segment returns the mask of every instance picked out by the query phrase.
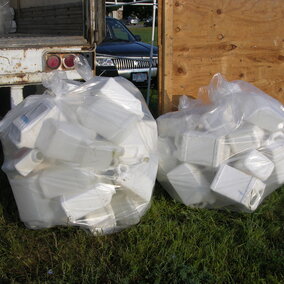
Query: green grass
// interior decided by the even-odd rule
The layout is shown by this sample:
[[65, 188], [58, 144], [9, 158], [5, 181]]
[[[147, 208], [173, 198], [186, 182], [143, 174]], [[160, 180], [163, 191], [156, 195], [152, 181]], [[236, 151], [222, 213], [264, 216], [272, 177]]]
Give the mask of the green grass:
[[[172, 200], [162, 188], [157, 184], [155, 190], [151, 207], [139, 224], [114, 235], [95, 237], [78, 228], [70, 227], [58, 227], [35, 231], [27, 229], [19, 219], [13, 196], [7, 180], [4, 173], [0, 171], [1, 192], [0, 197], [0, 283], [187, 283], [284, 283], [284, 245], [283, 241], [284, 199], [284, 189], [280, 189], [267, 198], [257, 211], [251, 214], [237, 213], [227, 211], [199, 209], [191, 209]], [[153, 112], [157, 109], [157, 98], [156, 93], [154, 89], [150, 106]]]
[[280, 283], [284, 280], [283, 269], [283, 209], [284, 193], [283, 189], [273, 193], [255, 213], [251, 214], [235, 213], [224, 211], [188, 208], [171, 200], [161, 187], [157, 184], [151, 208], [138, 225], [113, 235], [95, 237], [78, 228], [66, 227], [58, 227], [36, 231], [25, 228], [18, 218], [16, 206], [5, 176], [1, 172], [0, 223], [0, 283]]
[[[141, 36], [141, 40], [144, 42], [151, 44], [152, 34], [152, 28], [150, 27], [128, 27], [134, 35], [139, 35]], [[155, 28], [155, 40], [154, 44], [157, 45], [157, 28]]]

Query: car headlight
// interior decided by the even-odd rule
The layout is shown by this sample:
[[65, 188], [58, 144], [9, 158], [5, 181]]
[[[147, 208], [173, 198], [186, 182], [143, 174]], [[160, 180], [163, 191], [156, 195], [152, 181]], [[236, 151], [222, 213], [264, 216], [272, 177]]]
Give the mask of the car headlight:
[[113, 59], [107, 58], [96, 58], [96, 65], [99, 66], [115, 66], [112, 60]]

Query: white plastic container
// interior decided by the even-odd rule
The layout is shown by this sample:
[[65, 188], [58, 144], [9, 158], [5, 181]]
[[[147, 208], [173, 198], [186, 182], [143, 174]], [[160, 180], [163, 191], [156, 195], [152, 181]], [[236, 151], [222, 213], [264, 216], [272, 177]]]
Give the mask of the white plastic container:
[[116, 226], [116, 221], [114, 213], [112, 207], [108, 205], [104, 207], [96, 210], [94, 212], [90, 213], [85, 216], [84, 220], [77, 222], [81, 225], [85, 225], [90, 229], [92, 233], [109, 233], [113, 232], [113, 231]]
[[28, 178], [19, 176], [9, 179], [18, 208], [21, 220], [30, 228], [45, 228], [51, 227], [57, 225], [67, 224], [67, 217], [61, 207], [60, 201], [55, 199], [50, 200], [43, 197], [40, 191], [40, 187], [38, 181], [38, 175], [33, 175]]
[[279, 140], [261, 149], [261, 151], [264, 155], [270, 159], [271, 159], [275, 166], [273, 173], [267, 181], [268, 185], [270, 183], [274, 186], [278, 187], [284, 183], [284, 140]]
[[202, 115], [200, 119], [200, 123], [206, 131], [214, 132], [223, 135], [233, 130], [237, 127], [238, 123], [238, 121], [233, 109], [230, 104], [225, 104], [221, 106], [220, 106], [218, 110], [213, 111], [209, 111]]
[[260, 152], [256, 150], [253, 150], [246, 155], [241, 159], [235, 162], [233, 166], [233, 167], [238, 169], [263, 181], [267, 180], [272, 173], [274, 169], [274, 163], [264, 155]]
[[46, 157], [54, 159], [78, 163], [86, 166], [90, 166], [96, 170], [101, 170], [109, 167], [112, 162], [114, 149], [115, 146], [106, 141], [99, 141], [95, 140], [96, 133], [79, 125], [63, 122], [56, 121], [52, 119], [48, 119], [43, 123], [42, 128], [36, 141], [36, 145]]
[[258, 127], [252, 124], [245, 124], [240, 127], [231, 133], [226, 137], [227, 139], [227, 143], [230, 145], [232, 153], [235, 154], [248, 150], [252, 149], [256, 149], [261, 146], [264, 136], [264, 131]]
[[260, 202], [265, 189], [265, 184], [260, 180], [244, 173], [239, 170], [234, 168], [227, 165], [222, 165], [216, 175], [211, 185], [211, 189], [215, 192], [224, 197], [231, 200], [232, 204], [237, 204], [243, 206], [249, 210], [254, 211], [258, 206]]
[[70, 123], [57, 121], [53, 119], [47, 119], [43, 124], [40, 132], [36, 141], [36, 145], [42, 152], [46, 157], [50, 158], [63, 160], [70, 161], [76, 161], [80, 160], [89, 147], [88, 147], [92, 142], [95, 139], [96, 133], [90, 131], [90, 130], [83, 127], [79, 125], [75, 125]]
[[43, 162], [44, 158], [41, 152], [35, 149], [31, 150], [29, 150], [20, 158], [16, 160], [14, 166], [17, 171], [23, 176], [26, 176], [30, 173], [35, 169]]
[[254, 111], [251, 115], [244, 119], [247, 121], [251, 123], [256, 125], [261, 128], [267, 130], [271, 132], [275, 132], [284, 129], [284, 115], [281, 113], [277, 112], [273, 109], [268, 107], [262, 107], [264, 108], [259, 108]]
[[159, 166], [157, 175], [157, 179], [162, 186], [169, 194], [172, 198], [182, 203], [183, 202], [179, 195], [177, 193], [175, 189], [169, 181], [167, 176], [167, 172], [164, 171], [162, 167], [161, 168], [159, 164]]
[[156, 151], [157, 143], [157, 127], [154, 121], [141, 120], [133, 127], [131, 133], [124, 139], [118, 145], [123, 148], [123, 153], [119, 157], [119, 163], [130, 164], [134, 164], [149, 158], [150, 153]]
[[48, 118], [64, 119], [60, 113], [57, 107], [54, 103], [49, 100], [41, 100], [38, 104], [31, 107], [27, 107], [26, 111], [19, 116], [12, 122], [10, 130], [8, 134], [9, 138], [12, 142], [18, 148], [25, 148], [23, 147], [31, 148], [35, 148], [35, 143], [42, 126], [43, 122]]
[[160, 119], [157, 120], [159, 132], [159, 136], [162, 137], [174, 137], [181, 134], [186, 129], [185, 125], [186, 121], [185, 120], [185, 116], [181, 116], [181, 115], [178, 117], [172, 117]]
[[267, 145], [260, 150], [264, 155], [274, 162], [278, 161], [279, 160], [283, 160], [284, 158], [284, 139], [280, 140], [274, 140], [276, 141], [272, 143]]
[[181, 138], [181, 143], [177, 142], [178, 147], [178, 158], [180, 161], [190, 163], [212, 167], [217, 167], [230, 156], [230, 147], [226, 143], [224, 136], [218, 137], [210, 133], [195, 131], [190, 131], [183, 134]]
[[203, 175], [201, 170], [196, 166], [183, 163], [168, 173], [167, 176], [169, 181], [174, 188], [177, 194], [185, 205], [191, 205], [198, 204], [204, 202], [210, 201], [211, 203], [209, 184], [205, 177]]
[[111, 206], [115, 215], [116, 221], [118, 226], [125, 227], [139, 223], [141, 216], [138, 210], [137, 204], [129, 194], [128, 190], [126, 189], [122, 188], [117, 190], [117, 192], [113, 197], [111, 202]]
[[42, 171], [39, 177], [39, 181], [42, 192], [45, 197], [50, 199], [64, 195], [67, 196], [74, 194], [80, 194], [86, 192], [92, 183], [96, 182], [96, 177], [87, 171], [79, 168], [73, 168], [65, 166], [55, 166], [51, 168]]
[[132, 111], [134, 110], [123, 108], [122, 106], [111, 100], [109, 98], [96, 96], [92, 99], [92, 103], [87, 103], [83, 105], [78, 108], [77, 113], [80, 123], [84, 126], [96, 132], [102, 136], [106, 139], [115, 143], [119, 143], [126, 137], [130, 134], [137, 121], [141, 120], [143, 117], [143, 113], [136, 113]]
[[97, 210], [104, 208], [110, 204], [112, 199], [113, 193], [114, 195], [116, 191], [114, 185], [98, 183], [92, 189], [82, 193], [77, 194], [72, 196], [66, 197], [63, 196], [61, 204], [68, 217], [71, 222], [75, 222], [81, 218], [95, 212]]
[[14, 159], [6, 161], [5, 162], [1, 168], [5, 171], [12, 171], [16, 170], [20, 175], [25, 176], [26, 176], [36, 169], [39, 169], [39, 167], [42, 163], [44, 159], [44, 158], [41, 152], [36, 149], [32, 149], [24, 148], [20, 150], [15, 154]]
[[140, 117], [144, 117], [141, 101], [134, 96], [135, 92], [137, 89], [130, 84], [126, 79], [118, 77], [117, 78], [97, 77], [95, 79], [96, 84], [91, 89], [93, 95], [97, 97], [109, 99], [106, 101], [110, 101], [118, 106], [136, 114]]
[[177, 158], [175, 157], [177, 152], [177, 149], [174, 144], [173, 138], [167, 137], [159, 137], [158, 140], [158, 144], [159, 164], [159, 168], [161, 168], [166, 174], [177, 166], [179, 162]]
[[158, 158], [153, 155], [149, 156], [151, 157], [145, 159], [145, 160], [133, 165], [129, 165], [129, 170], [125, 172], [117, 178], [116, 182], [128, 190], [133, 192], [146, 202], [150, 201], [152, 194], [152, 188], [154, 187], [155, 181], [158, 165]]

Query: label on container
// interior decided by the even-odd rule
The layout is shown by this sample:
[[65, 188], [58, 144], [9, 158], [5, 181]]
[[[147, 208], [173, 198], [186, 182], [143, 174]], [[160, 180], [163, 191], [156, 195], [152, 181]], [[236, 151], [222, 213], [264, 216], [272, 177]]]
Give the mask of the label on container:
[[42, 103], [23, 114], [21, 116], [14, 120], [13, 125], [21, 131], [31, 126], [35, 123], [51, 109], [51, 107], [50, 105], [46, 105]]

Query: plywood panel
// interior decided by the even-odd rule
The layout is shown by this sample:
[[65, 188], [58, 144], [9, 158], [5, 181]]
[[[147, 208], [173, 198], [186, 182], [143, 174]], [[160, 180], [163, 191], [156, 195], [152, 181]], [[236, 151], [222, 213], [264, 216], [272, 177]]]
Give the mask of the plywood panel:
[[197, 97], [198, 88], [208, 84], [213, 74], [220, 72], [229, 80], [241, 79], [250, 82], [277, 99], [284, 103], [284, 0], [278, 0], [177, 0], [173, 1], [165, 0], [161, 1], [163, 7], [159, 22], [162, 40], [160, 44], [160, 59], [163, 63], [160, 70], [160, 75], [162, 79], [160, 86], [160, 109], [162, 113], [175, 108], [177, 101], [177, 96], [184, 94]]

